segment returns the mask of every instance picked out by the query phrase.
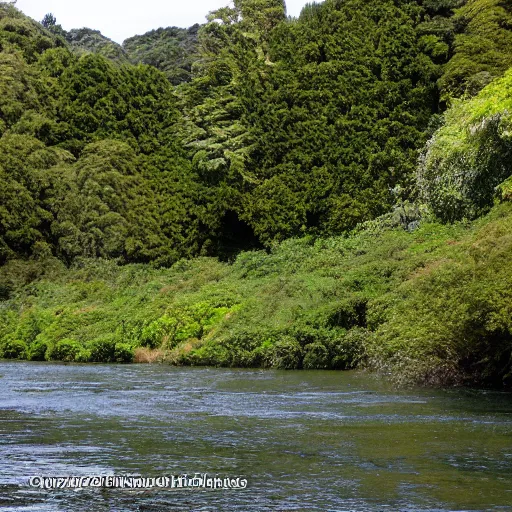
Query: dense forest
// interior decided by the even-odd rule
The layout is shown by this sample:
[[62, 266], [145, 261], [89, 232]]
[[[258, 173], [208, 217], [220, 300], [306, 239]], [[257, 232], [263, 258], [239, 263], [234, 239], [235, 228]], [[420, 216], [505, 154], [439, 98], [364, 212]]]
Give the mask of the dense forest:
[[298, 18], [287, 17], [283, 0], [235, 0], [232, 6], [208, 13], [203, 26], [160, 28], [117, 44], [88, 27], [66, 32], [51, 13], [37, 23], [8, 2], [0, 5], [0, 357], [85, 362], [167, 361], [176, 364], [318, 369], [370, 368], [390, 373], [399, 382], [512, 386], [512, 204], [512, 5], [504, 0], [331, 0], [306, 5]]

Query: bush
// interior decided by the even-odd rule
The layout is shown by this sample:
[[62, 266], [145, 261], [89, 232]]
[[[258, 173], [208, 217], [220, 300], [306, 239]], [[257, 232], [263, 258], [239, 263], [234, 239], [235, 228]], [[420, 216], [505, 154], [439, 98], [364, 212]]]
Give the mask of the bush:
[[365, 353], [365, 345], [373, 334], [369, 330], [362, 328], [354, 328], [347, 332], [335, 345], [333, 358], [331, 364], [334, 369], [345, 370], [352, 369], [358, 367], [362, 361]]
[[43, 341], [35, 340], [29, 347], [27, 353], [27, 359], [31, 361], [46, 361], [46, 354], [48, 347], [47, 343]]
[[64, 339], [49, 347], [46, 353], [46, 359], [50, 361], [58, 361], [73, 362], [77, 354], [81, 351], [82, 347], [79, 343], [74, 340], [70, 339]]
[[210, 343], [206, 343], [196, 350], [189, 353], [183, 353], [178, 361], [182, 364], [197, 366], [207, 366], [228, 367], [232, 365], [233, 355], [229, 349], [219, 343], [208, 342]]
[[285, 335], [274, 345], [271, 366], [278, 369], [300, 369], [302, 366], [303, 351], [298, 341], [291, 336]]
[[129, 363], [133, 362], [134, 356], [134, 351], [132, 347], [128, 344], [124, 343], [116, 343], [115, 348], [114, 356], [115, 358], [115, 362], [120, 363]]
[[[11, 283], [7, 282], [4, 278], [0, 277], [0, 301], [4, 301], [9, 299], [14, 288]], [[1, 252], [0, 254], [0, 261], [1, 259]]]
[[498, 206], [478, 231], [455, 251], [450, 259], [442, 259], [418, 271], [391, 293], [394, 298], [389, 304], [387, 319], [364, 344], [367, 349], [371, 367], [393, 371], [398, 380], [433, 385], [450, 385], [464, 383], [500, 387], [512, 385], [512, 281], [510, 271], [512, 263], [512, 213], [509, 203]]
[[512, 201], [512, 176], [502, 183], [496, 188], [496, 196], [499, 202], [503, 202], [508, 201]]
[[85, 348], [83, 348], [76, 354], [75, 358], [75, 362], [78, 363], [85, 363], [90, 362], [91, 358], [91, 351]]
[[325, 369], [329, 368], [330, 364], [330, 360], [329, 353], [328, 349], [321, 343], [312, 343], [314, 344], [307, 345], [304, 352], [303, 367], [305, 369]]
[[3, 358], [10, 359], [22, 359], [26, 356], [27, 346], [24, 341], [15, 339], [16, 340], [11, 340], [5, 341], [1, 349], [1, 353]]
[[105, 337], [94, 340], [89, 346], [90, 354], [90, 362], [96, 362], [111, 363], [116, 361], [116, 343], [112, 337]]
[[247, 367], [260, 367], [267, 368], [271, 367], [274, 353], [274, 348], [270, 340], [265, 340], [262, 344], [254, 349], [249, 355], [247, 361]]
[[512, 139], [511, 135], [512, 121], [512, 68], [503, 78], [492, 83], [483, 89], [478, 96], [469, 101], [458, 101], [445, 113], [445, 124], [434, 135], [425, 148], [418, 167], [417, 180], [421, 198], [443, 222], [451, 222], [465, 218], [475, 218], [487, 212], [492, 206], [496, 187], [511, 175], [510, 161], [512, 157]]

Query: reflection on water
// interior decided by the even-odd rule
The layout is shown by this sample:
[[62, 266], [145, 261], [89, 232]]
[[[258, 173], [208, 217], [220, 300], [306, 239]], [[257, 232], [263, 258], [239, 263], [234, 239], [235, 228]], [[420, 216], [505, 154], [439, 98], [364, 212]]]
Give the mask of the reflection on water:
[[[163, 366], [70, 365], [0, 362], [0, 510], [33, 511], [230, 511], [447, 511], [480, 510], [512, 511], [512, 395], [504, 393], [468, 390], [430, 390], [398, 391], [362, 372], [284, 372], [276, 371], [172, 368]], [[129, 475], [136, 474], [151, 477], [199, 472], [222, 476], [245, 476], [249, 482], [246, 490], [161, 490], [93, 489], [44, 491], [27, 486], [29, 476]]]

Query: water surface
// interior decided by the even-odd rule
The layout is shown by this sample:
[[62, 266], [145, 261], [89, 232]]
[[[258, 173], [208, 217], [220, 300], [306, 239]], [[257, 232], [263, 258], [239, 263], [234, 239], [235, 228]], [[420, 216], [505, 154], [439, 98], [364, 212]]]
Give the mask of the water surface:
[[[471, 390], [399, 390], [363, 372], [300, 372], [182, 368], [159, 366], [74, 365], [4, 362], [0, 364], [0, 510], [36, 512], [80, 510], [97, 511], [357, 511], [512, 511], [512, 396], [506, 393]], [[198, 472], [211, 475], [247, 477], [249, 486], [243, 490], [154, 489], [150, 490], [105, 489], [59, 490], [45, 491], [28, 487], [29, 476], [132, 475], [152, 477]]]

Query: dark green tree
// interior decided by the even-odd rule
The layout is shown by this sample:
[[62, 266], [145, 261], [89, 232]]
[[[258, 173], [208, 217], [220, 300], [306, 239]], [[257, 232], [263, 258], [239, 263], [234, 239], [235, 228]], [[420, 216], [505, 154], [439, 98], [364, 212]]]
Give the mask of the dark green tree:
[[57, 22], [56, 18], [52, 13], [48, 13], [42, 18], [44, 19], [40, 22], [45, 28], [49, 29], [56, 26]]

